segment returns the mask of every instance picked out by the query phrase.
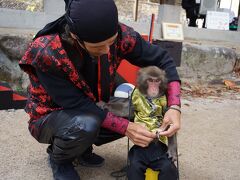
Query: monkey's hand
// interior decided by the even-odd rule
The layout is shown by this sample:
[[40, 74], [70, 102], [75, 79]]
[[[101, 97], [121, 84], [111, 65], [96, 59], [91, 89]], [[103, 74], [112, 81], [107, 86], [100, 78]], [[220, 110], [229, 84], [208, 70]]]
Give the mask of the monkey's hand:
[[152, 132], [151, 132], [145, 127], [139, 124], [131, 122], [129, 122], [125, 135], [136, 145], [143, 147], [147, 147], [150, 143], [151, 142], [156, 138], [156, 134]]
[[181, 125], [181, 116], [180, 112], [174, 109], [170, 109], [165, 113], [162, 124], [160, 127], [161, 131], [162, 130], [159, 134], [159, 135], [164, 136], [170, 137], [172, 136], [180, 129]]

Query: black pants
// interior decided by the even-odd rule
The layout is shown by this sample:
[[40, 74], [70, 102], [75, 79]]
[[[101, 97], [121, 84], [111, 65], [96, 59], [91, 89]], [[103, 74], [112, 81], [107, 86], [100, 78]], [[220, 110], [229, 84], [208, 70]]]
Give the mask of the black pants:
[[79, 112], [73, 109], [63, 110], [53, 112], [48, 115], [37, 122], [39, 126], [39, 134], [37, 138], [38, 142], [50, 144], [47, 151], [51, 156], [55, 162], [62, 163], [70, 161], [79, 156], [90, 147], [94, 144], [98, 146], [113, 141], [122, 137], [123, 136], [103, 128], [101, 128], [101, 120], [93, 114], [87, 114], [83, 112]]
[[187, 19], [188, 17], [190, 21], [189, 24], [190, 27], [197, 27], [196, 21], [198, 17], [198, 14], [199, 8], [193, 7], [186, 10]]
[[160, 171], [158, 178], [160, 180], [177, 180], [177, 170], [174, 164], [167, 156], [167, 147], [163, 143], [159, 142], [155, 143], [151, 143], [148, 147], [144, 148], [135, 145], [130, 149], [129, 156], [130, 165], [129, 166], [127, 175], [129, 180], [145, 180], [145, 173], [147, 168], [150, 168], [157, 171]]

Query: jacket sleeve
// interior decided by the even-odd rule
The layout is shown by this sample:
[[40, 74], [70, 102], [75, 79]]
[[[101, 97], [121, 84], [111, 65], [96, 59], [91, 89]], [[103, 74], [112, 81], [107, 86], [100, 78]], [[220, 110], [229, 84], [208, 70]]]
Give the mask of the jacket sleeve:
[[[130, 51], [126, 53], [121, 53], [124, 55], [121, 57], [127, 60], [132, 64], [141, 67], [143, 67], [153, 65], [157, 66], [161, 69], [163, 69], [166, 73], [167, 78], [169, 82], [174, 81], [180, 81], [179, 76], [177, 72], [175, 63], [174, 62], [172, 57], [168, 54], [166, 50], [157, 45], [151, 44], [143, 39], [140, 34], [134, 31], [130, 32], [134, 38], [135, 42], [134, 46], [131, 51]], [[123, 42], [124, 44], [124, 39]]]

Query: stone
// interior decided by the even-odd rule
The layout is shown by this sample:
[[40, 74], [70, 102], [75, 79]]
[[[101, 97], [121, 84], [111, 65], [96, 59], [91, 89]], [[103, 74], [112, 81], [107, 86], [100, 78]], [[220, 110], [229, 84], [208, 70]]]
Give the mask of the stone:
[[18, 62], [21, 58], [26, 50], [32, 38], [31, 36], [21, 36], [3, 35], [5, 36], [0, 36], [0, 81], [5, 81], [9, 83], [13, 90], [22, 90], [26, 91], [29, 81], [28, 76], [22, 71], [21, 70], [18, 64]]
[[236, 61], [234, 69], [234, 72], [238, 75], [240, 75], [240, 54], [239, 52], [236, 56]]
[[0, 36], [0, 47], [9, 58], [10, 60], [15, 59], [20, 60], [22, 56], [27, 48], [32, 38], [31, 36], [14, 36], [8, 35], [10, 36]]
[[182, 56], [182, 60], [181, 65], [178, 69], [180, 76], [186, 79], [191, 79], [194, 81], [210, 81], [219, 77], [231, 74], [233, 72], [235, 64], [237, 58], [236, 52], [232, 49], [230, 48], [213, 46], [202, 44], [196, 44], [184, 43], [183, 45]]

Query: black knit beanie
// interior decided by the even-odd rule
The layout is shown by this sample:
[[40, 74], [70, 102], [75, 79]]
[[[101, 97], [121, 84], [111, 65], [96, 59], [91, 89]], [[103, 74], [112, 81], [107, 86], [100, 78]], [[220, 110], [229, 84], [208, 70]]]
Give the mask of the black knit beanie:
[[118, 30], [118, 13], [117, 8], [113, 0], [70, 0], [66, 10], [66, 14], [65, 17], [70, 28], [70, 31], [77, 35], [80, 40], [92, 43], [100, 42], [110, 38], [116, 34]]

